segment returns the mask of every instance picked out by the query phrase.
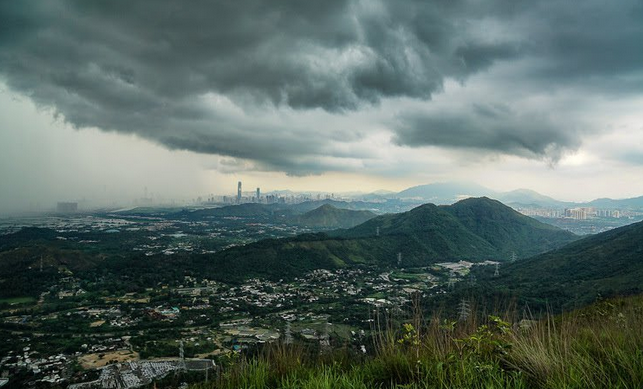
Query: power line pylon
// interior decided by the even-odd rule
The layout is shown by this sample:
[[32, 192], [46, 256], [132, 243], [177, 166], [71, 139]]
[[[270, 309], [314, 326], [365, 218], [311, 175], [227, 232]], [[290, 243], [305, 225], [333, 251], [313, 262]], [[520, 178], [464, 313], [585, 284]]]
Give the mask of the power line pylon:
[[461, 321], [466, 321], [470, 315], [471, 314], [471, 310], [469, 302], [463, 298], [458, 305], [458, 320]]

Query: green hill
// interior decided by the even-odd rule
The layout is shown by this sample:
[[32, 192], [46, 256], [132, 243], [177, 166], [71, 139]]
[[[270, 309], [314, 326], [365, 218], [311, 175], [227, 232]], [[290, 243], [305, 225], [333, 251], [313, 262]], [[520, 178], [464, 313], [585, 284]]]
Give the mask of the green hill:
[[[211, 218], [226, 217], [253, 218], [262, 218], [285, 223], [299, 223], [300, 216], [303, 224], [317, 224], [321, 227], [330, 228], [344, 228], [351, 227], [368, 219], [366, 215], [372, 217], [373, 213], [354, 214], [355, 222], [351, 223], [341, 221], [353, 217], [348, 213], [335, 212], [337, 220], [341, 222], [335, 226], [330, 222], [333, 217], [330, 213], [332, 208], [339, 210], [363, 211], [373, 208], [373, 204], [358, 201], [350, 202], [338, 201], [330, 199], [310, 201], [294, 204], [272, 203], [274, 204], [247, 203], [213, 208], [193, 210], [185, 210], [168, 216], [176, 216], [193, 220], [202, 220]], [[329, 223], [323, 223], [324, 216], [312, 214], [306, 218], [305, 214], [324, 206], [328, 206], [318, 213], [328, 213]]]
[[511, 258], [512, 253], [516, 254], [518, 258], [525, 258], [557, 248], [577, 238], [571, 233], [521, 214], [498, 201], [482, 197], [484, 198], [471, 198], [463, 200], [445, 209], [454, 216], [468, 229], [488, 242], [498, 250], [502, 259]]
[[492, 281], [495, 286], [516, 295], [525, 296], [563, 306], [578, 303], [582, 304], [590, 302], [600, 296], [604, 296], [639, 293], [643, 292], [643, 222], [637, 223], [585, 238], [553, 251], [502, 267], [500, 277]]
[[195, 220], [207, 219], [213, 217], [250, 217], [255, 218], [259, 217], [274, 218], [278, 218], [292, 214], [292, 211], [286, 209], [276, 204], [244, 203], [246, 204], [232, 205], [215, 208], [203, 209], [192, 211], [183, 211], [178, 215], [180, 216]]
[[283, 275], [295, 274], [301, 270], [338, 267], [353, 264], [370, 264], [386, 266], [423, 266], [445, 260], [465, 260], [506, 259], [508, 250], [515, 250], [518, 255], [523, 256], [561, 246], [576, 239], [573, 234], [544, 224], [519, 214], [495, 200], [481, 198], [464, 200], [452, 206], [438, 206], [427, 204], [404, 213], [378, 216], [350, 229], [333, 231], [327, 234], [304, 235], [293, 238], [263, 241], [232, 249], [216, 254], [214, 260], [218, 267], [225, 268], [236, 274], [250, 272], [254, 275], [268, 274]]
[[450, 250], [440, 250], [440, 254], [450, 258], [456, 257], [469, 258], [494, 257], [501, 260], [508, 259], [514, 252], [518, 258], [527, 257], [560, 247], [576, 239], [574, 234], [523, 215], [497, 201], [485, 197], [462, 200], [450, 206], [438, 206], [427, 204], [416, 208], [406, 213], [380, 216], [345, 232], [337, 232], [332, 235], [345, 238], [372, 237], [379, 232], [380, 236], [403, 235], [424, 241], [427, 246], [448, 246]]
[[78, 250], [71, 244], [56, 239], [57, 234], [54, 230], [39, 228], [29, 227], [12, 234], [0, 236], [0, 297], [27, 296], [37, 297], [44, 287], [60, 277], [65, 269], [75, 272], [94, 268], [104, 260], [105, 256], [100, 254], [91, 254]]
[[310, 227], [325, 228], [350, 228], [360, 224], [376, 216], [375, 214], [369, 211], [364, 211], [344, 209], [337, 208], [329, 204], [325, 204], [304, 214], [290, 219], [293, 223]]

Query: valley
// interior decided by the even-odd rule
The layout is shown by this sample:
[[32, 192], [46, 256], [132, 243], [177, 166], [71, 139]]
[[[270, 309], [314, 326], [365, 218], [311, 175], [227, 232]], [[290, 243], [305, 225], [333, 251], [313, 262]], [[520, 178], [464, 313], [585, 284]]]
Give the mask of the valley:
[[[562, 269], [552, 285], [526, 282], [541, 279], [550, 261], [577, 255], [599, 243], [613, 247], [612, 237], [633, 243], [632, 256], [640, 255], [637, 224], [625, 228], [629, 235], [621, 237], [622, 229], [587, 239], [524, 216], [499, 202], [484, 197], [464, 200], [449, 206], [422, 205], [404, 213], [377, 215], [367, 211], [334, 208], [329, 204], [271, 209], [246, 205], [192, 211], [169, 209], [148, 209], [3, 221], [0, 239], [0, 332], [7, 342], [0, 344], [0, 369], [12, 377], [8, 387], [24, 385], [88, 387], [116, 382], [119, 388], [134, 388], [181, 373], [185, 380], [202, 381], [206, 372], [237, 354], [255, 353], [271, 344], [302, 345], [319, 351], [346, 349], [358, 355], [372, 355], [382, 316], [398, 324], [408, 319], [419, 302], [426, 311], [438, 310], [448, 317], [459, 317], [459, 300], [485, 302], [501, 296], [508, 301], [518, 297], [537, 310], [539, 297], [546, 295], [556, 303], [554, 290], [565, 290], [575, 304], [592, 302], [596, 297], [594, 289], [568, 289], [565, 284], [576, 285], [577, 265]], [[636, 273], [631, 273], [633, 285], [604, 290], [605, 295], [636, 292]], [[184, 362], [196, 368], [183, 368]]]

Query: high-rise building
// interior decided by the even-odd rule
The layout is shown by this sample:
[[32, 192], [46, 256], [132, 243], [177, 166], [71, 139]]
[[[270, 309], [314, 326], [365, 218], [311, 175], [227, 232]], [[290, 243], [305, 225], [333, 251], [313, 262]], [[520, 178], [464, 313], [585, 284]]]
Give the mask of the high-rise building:
[[242, 182], [240, 181], [238, 182], [237, 199], [237, 203], [239, 203], [241, 202], [242, 194]]
[[259, 202], [260, 202], [260, 188], [258, 188], [260, 187], [256, 188], [256, 201]]
[[585, 220], [589, 217], [588, 216], [587, 208], [574, 208], [570, 209], [565, 209], [565, 216], [577, 220]]
[[77, 212], [78, 208], [78, 203], [76, 202], [58, 202], [57, 205], [57, 211], [61, 213], [70, 213]]

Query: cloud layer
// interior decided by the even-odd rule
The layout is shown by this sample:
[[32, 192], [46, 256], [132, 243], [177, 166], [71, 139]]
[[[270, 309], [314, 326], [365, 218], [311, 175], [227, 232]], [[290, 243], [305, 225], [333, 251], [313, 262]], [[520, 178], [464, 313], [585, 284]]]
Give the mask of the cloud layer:
[[[225, 156], [222, 169], [276, 170], [296, 175], [362, 168], [379, 154], [363, 144], [384, 129], [391, 134], [392, 146], [438, 146], [556, 161], [567, 150], [578, 149], [584, 137], [598, 129], [581, 127], [560, 107], [532, 102], [531, 96], [555, 96], [560, 91], [578, 93], [578, 100], [565, 104], [581, 111], [585, 95], [615, 96], [643, 93], [643, 5], [633, 0], [610, 4], [604, 2], [512, 1], [329, 0], [321, 2], [244, 0], [179, 2], [154, 0], [101, 2], [55, 0], [45, 1], [5, 1], [0, 4], [0, 74], [8, 86], [42, 106], [51, 107], [72, 125], [135, 134], [168, 147]], [[484, 83], [484, 102], [461, 97], [441, 106], [432, 104], [450, 79], [475, 89], [473, 76], [492, 73], [494, 84]], [[365, 120], [364, 112], [375, 114]]]

